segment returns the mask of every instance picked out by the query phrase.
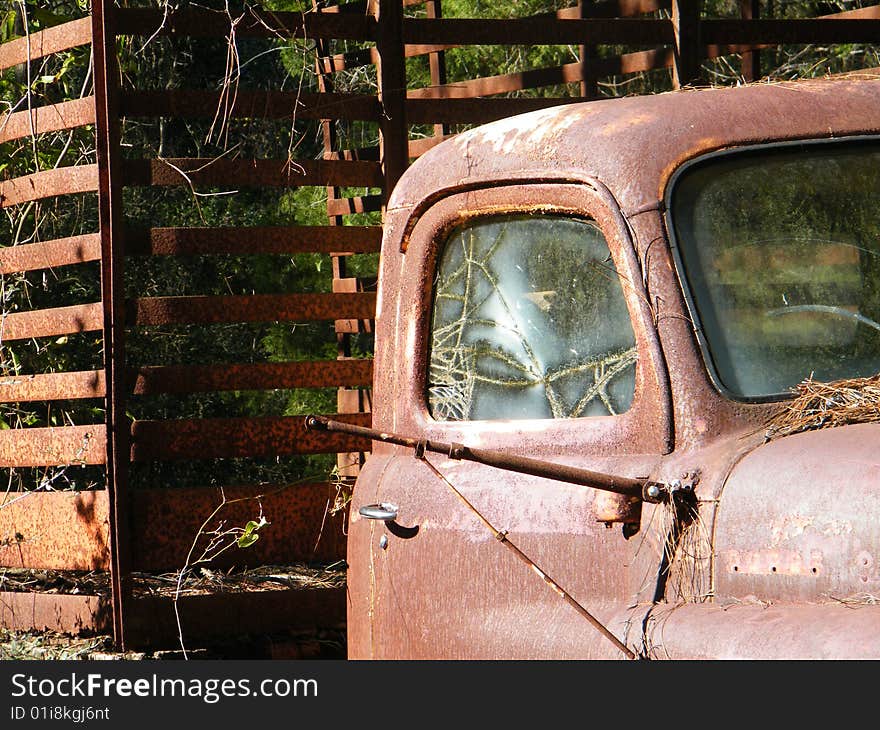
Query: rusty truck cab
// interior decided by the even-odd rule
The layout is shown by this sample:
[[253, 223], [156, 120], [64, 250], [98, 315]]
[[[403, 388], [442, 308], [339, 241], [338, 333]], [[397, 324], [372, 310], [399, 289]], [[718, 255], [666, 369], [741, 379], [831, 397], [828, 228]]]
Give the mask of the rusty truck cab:
[[[852, 78], [693, 91], [566, 105], [503, 120], [458, 135], [416, 160], [395, 189], [387, 211], [377, 311], [373, 425], [376, 429], [505, 452], [692, 491], [690, 509], [503, 470], [377, 441], [354, 488], [349, 538], [349, 656], [355, 658], [612, 658], [624, 654], [571, 607], [578, 602], [636, 656], [683, 658], [738, 657], [843, 657], [880, 655], [880, 610], [864, 597], [880, 592], [880, 425], [867, 423], [769, 438], [766, 425], [802, 379], [868, 376], [880, 370], [880, 218], [866, 201], [880, 197], [880, 81]], [[498, 537], [515, 544], [535, 566], [513, 559]], [[359, 510], [369, 504], [392, 507], [392, 515]], [[542, 577], [563, 588], [572, 601], [561, 599]]]

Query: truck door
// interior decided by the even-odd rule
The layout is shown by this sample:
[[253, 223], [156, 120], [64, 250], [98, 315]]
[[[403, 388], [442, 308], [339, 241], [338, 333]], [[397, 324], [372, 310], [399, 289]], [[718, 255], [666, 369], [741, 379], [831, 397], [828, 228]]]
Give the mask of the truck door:
[[[449, 195], [422, 213], [405, 242], [389, 232], [383, 248], [374, 381], [374, 428], [475, 447], [492, 448], [628, 477], [648, 477], [669, 447], [671, 428], [665, 373], [635, 251], [612, 197], [596, 184], [496, 184], [485, 189]], [[639, 549], [646, 539], [640, 503], [588, 488], [500, 470], [492, 467], [377, 443], [353, 491], [349, 540], [349, 655], [353, 658], [535, 658], [620, 657], [620, 651], [540, 578], [542, 570], [623, 641], [637, 641], [640, 627], [627, 625], [630, 608], [655, 575], [656, 549]], [[487, 522], [525, 553], [536, 567], [515, 558]], [[391, 521], [381, 505], [397, 514]]]

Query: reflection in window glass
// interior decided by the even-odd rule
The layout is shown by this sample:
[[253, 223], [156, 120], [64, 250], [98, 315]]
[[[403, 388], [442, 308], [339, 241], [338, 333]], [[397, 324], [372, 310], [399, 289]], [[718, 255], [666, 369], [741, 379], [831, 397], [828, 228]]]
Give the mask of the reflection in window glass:
[[831, 380], [872, 375], [880, 371], [880, 147], [876, 143], [834, 143], [745, 153], [712, 159], [685, 172], [672, 192], [671, 217], [694, 302], [708, 345], [710, 360], [722, 385], [739, 397], [766, 397], [785, 393], [803, 379]]
[[483, 218], [454, 231], [441, 252], [435, 284], [428, 390], [429, 404], [433, 417], [444, 420], [563, 418], [616, 414], [629, 409], [634, 392], [636, 352], [634, 337], [619, 278], [600, 228], [591, 221], [555, 216], [517, 216]]

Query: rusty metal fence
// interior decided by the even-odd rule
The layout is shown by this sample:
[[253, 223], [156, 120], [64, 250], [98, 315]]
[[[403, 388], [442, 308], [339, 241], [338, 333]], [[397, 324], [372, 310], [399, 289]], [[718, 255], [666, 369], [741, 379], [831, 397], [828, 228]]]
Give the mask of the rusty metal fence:
[[[9, 234], [0, 252], [0, 273], [8, 283], [23, 275], [42, 276], [42, 287], [51, 293], [59, 271], [80, 266], [80, 300], [40, 309], [38, 296], [7, 308], [6, 284], [0, 337], [3, 353], [0, 399], [11, 410], [36, 402], [49, 414], [55, 404], [94, 403], [87, 417], [14, 423], [0, 432], [0, 465], [10, 477], [0, 508], [0, 565], [18, 569], [85, 572], [108, 576], [105, 589], [82, 593], [0, 589], [0, 622], [4, 627], [113, 632], [119, 646], [163, 642], [178, 635], [180, 616], [194, 635], [343, 623], [345, 615], [344, 589], [226, 592], [171, 598], [138, 591], [139, 576], [179, 570], [220, 536], [242, 536], [222, 530], [267, 516], [270, 524], [248, 550], [227, 550], [212, 566], [337, 562], [345, 557], [345, 509], [327, 509], [356, 471], [370, 443], [361, 438], [306, 431], [301, 413], [231, 415], [198, 405], [202, 394], [334, 389], [337, 419], [368, 426], [372, 370], [368, 341], [376, 302], [376, 273], [359, 260], [378, 255], [382, 210], [392, 188], [411, 160], [464, 127], [551, 105], [626, 92], [626, 80], [657, 73], [673, 87], [706, 81], [707, 60], [725, 58], [736, 64], [740, 81], [761, 77], [761, 52], [787, 44], [876, 42], [880, 37], [880, 5], [815, 19], [760, 18], [758, 0], [744, 0], [733, 18], [705, 18], [691, 0], [596, 0], [531, 18], [444, 18], [440, 0], [372, 0], [284, 13], [244, 10], [239, 17], [198, 8], [178, 11], [121, 7], [96, 0], [91, 15], [29, 33], [0, 45], [0, 72], [29, 71], [40, 60], [78, 48], [91, 55], [89, 91], [78, 97], [36, 107], [30, 98], [0, 114], [0, 145], [29, 139], [34, 151], [47, 133], [93, 131], [96, 148], [73, 163], [11, 176], [0, 171], [0, 209], [9, 214], [67, 196], [85, 201], [90, 229], [57, 238]], [[219, 40], [231, 51], [250, 39], [307, 44], [315, 70], [315, 90], [240, 87], [235, 64], [220, 89], [135, 87], [127, 81], [119, 53], [135, 58], [156, 38]], [[165, 154], [164, 136], [152, 155], [130, 140], [144, 127], [195, 123], [224, 127], [252, 119], [279, 124], [312, 124], [324, 153], [298, 158], [295, 143], [274, 158], [255, 158], [232, 146], [206, 156]], [[317, 253], [330, 259], [324, 287], [287, 290], [284, 280], [269, 294], [230, 285], [228, 293], [173, 292], [176, 268], [228, 256], [246, 273], [251, 263]], [[286, 334], [315, 322], [327, 336], [324, 359], [224, 358], [220, 327], [244, 339], [266, 337], [265, 322], [279, 325]], [[449, 58], [461, 46], [539, 46], [567, 47], [572, 61], [467, 79]], [[249, 189], [251, 205], [284, 205], [280, 192], [304, 188], [320, 191], [321, 224], [246, 216], [241, 210], [206, 216], [198, 201]], [[267, 464], [316, 454], [338, 455], [337, 480], [265, 480], [261, 469], [237, 470], [240, 463]], [[192, 198], [199, 222], [150, 219], [150, 209], [171, 190]], [[72, 360], [43, 357], [44, 368], [22, 366], [14, 348], [29, 347], [39, 354], [76, 337], [91, 356]], [[203, 353], [175, 359], [168, 344], [195, 331]], [[96, 476], [87, 484], [70, 476], [77, 470]], [[156, 283], [138, 291], [146, 270]], [[34, 474], [29, 481], [12, 479], [24, 469]], [[207, 469], [171, 468], [209, 462]]]

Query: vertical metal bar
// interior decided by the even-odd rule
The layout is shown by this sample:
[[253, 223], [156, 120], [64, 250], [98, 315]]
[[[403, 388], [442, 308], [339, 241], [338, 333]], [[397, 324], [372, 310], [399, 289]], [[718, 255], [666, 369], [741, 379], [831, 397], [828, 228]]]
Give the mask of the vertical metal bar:
[[[447, 79], [445, 57], [445, 51], [437, 51], [429, 54], [429, 65], [431, 82], [432, 86], [439, 86], [447, 83]], [[442, 7], [441, 0], [427, 0], [425, 4], [427, 18], [432, 19], [438, 19], [442, 18]], [[434, 125], [434, 132], [435, 136], [444, 136], [449, 133], [449, 125], [444, 123]]]
[[384, 199], [386, 207], [394, 187], [408, 165], [408, 127], [405, 114], [406, 90], [405, 48], [402, 38], [403, 0], [377, 0], [374, 4], [377, 22], [378, 84], [381, 109], [380, 125], [380, 157], [385, 180]]
[[[758, 80], [761, 76], [760, 65], [760, 50], [743, 51], [741, 61], [741, 70], [744, 81], [751, 82]], [[744, 20], [751, 20], [760, 18], [760, 0], [740, 0], [741, 16]]]
[[131, 596], [130, 551], [127, 483], [129, 459], [129, 428], [125, 412], [124, 341], [124, 310], [122, 224], [119, 141], [120, 131], [118, 108], [118, 69], [112, 0], [93, 0], [92, 9], [93, 48], [96, 114], [96, 139], [99, 174], [99, 219], [101, 242], [101, 285], [104, 316], [103, 336], [106, 391], [105, 403], [107, 436], [107, 482], [110, 526], [109, 541], [114, 641], [118, 648], [125, 649], [125, 619]]
[[[316, 67], [318, 78], [319, 93], [332, 93], [334, 89], [333, 69], [328, 67], [333, 62], [333, 41], [329, 39], [316, 39]], [[331, 254], [331, 284], [333, 293], [357, 291], [359, 287], [352, 287], [347, 275], [347, 257], [341, 253]], [[321, 125], [325, 159], [348, 159], [349, 155], [340, 150], [335, 119], [321, 119]], [[366, 410], [358, 389], [339, 387], [337, 391], [337, 413], [360, 413]], [[337, 454], [337, 472], [340, 476], [356, 477], [366, 457], [364, 453], [356, 452], [344, 452]], [[351, 333], [344, 327], [345, 321], [340, 320], [336, 322], [337, 359], [345, 359], [351, 357]], [[342, 197], [342, 188], [334, 186], [326, 186], [328, 204]], [[344, 217], [340, 215], [328, 215], [328, 221], [331, 226], [344, 225]], [[314, 11], [318, 13], [322, 12], [324, 4], [313, 0], [312, 5]], [[353, 160], [357, 156], [352, 149], [350, 156]]]
[[[592, 63], [596, 57], [596, 47], [594, 43], [579, 45], [579, 58], [581, 78], [580, 87], [580, 94], [584, 99], [593, 100], [599, 98], [597, 78], [592, 68]], [[579, 17], [588, 18], [593, 16], [591, 9], [594, 0], [578, 0]]]
[[701, 0], [672, 0], [672, 21], [674, 33], [674, 41], [673, 86], [677, 89], [695, 82], [699, 79], [703, 50], [700, 40], [700, 8]]

